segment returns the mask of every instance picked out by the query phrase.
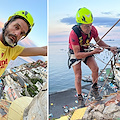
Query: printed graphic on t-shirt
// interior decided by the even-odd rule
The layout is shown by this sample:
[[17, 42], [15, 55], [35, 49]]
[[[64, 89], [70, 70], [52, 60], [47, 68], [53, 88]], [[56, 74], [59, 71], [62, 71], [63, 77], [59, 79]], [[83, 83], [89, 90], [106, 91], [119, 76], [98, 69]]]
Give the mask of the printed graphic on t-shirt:
[[6, 60], [0, 60], [0, 68], [4, 68], [7, 63], [8, 65], [8, 59], [4, 59]]
[[4, 68], [7, 63], [8, 65], [8, 59], [6, 58], [4, 58], [4, 56], [6, 49], [0, 48], [0, 68]]
[[4, 56], [5, 50], [5, 49], [0, 48], [0, 54], [1, 58], [0, 59]]

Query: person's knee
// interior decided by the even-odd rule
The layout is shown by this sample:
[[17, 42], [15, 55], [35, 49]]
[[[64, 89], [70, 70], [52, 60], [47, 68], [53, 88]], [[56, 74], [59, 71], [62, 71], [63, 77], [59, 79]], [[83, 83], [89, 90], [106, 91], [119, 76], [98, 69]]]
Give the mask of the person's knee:
[[97, 66], [93, 68], [95, 69], [91, 70], [93, 71], [91, 72], [98, 73], [99, 69], [99, 67]]

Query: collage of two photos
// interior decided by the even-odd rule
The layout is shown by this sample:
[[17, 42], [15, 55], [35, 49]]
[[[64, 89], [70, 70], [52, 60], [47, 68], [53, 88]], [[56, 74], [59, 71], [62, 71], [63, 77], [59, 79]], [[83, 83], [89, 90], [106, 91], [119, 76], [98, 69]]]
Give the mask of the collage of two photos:
[[88, 0], [85, 1], [81, 0], [45, 0], [25, 1], [21, 0], [16, 2], [15, 0], [11, 1], [5, 0], [1, 2], [0, 13], [0, 120], [105, 120], [120, 120], [120, 43], [120, 18], [119, 0], [115, 2], [111, 0], [109, 2], [101, 0], [102, 1]]
[[120, 10], [118, 5], [119, 1], [114, 2], [111, 0], [109, 2], [105, 1], [99, 1], [91, 0], [93, 1], [85, 0], [87, 1], [79, 0], [72, 1], [64, 0], [56, 0], [58, 1], [51, 0], [49, 3], [49, 45], [49, 58], [48, 56], [49, 66], [49, 119], [52, 120], [105, 120], [103, 119], [110, 120], [120, 120], [120, 76], [120, 60], [119, 56], [120, 46]]

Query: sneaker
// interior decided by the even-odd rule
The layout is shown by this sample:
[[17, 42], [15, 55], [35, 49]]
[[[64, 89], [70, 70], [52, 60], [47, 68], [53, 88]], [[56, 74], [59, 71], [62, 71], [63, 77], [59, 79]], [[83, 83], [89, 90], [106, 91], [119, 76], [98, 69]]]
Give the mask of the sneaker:
[[92, 87], [91, 93], [91, 97], [92, 97], [96, 98], [94, 99], [98, 101], [102, 99], [103, 98], [99, 95], [97, 83], [95, 83]]
[[78, 108], [80, 108], [85, 107], [85, 103], [82, 95], [81, 95], [79, 96], [78, 97]]

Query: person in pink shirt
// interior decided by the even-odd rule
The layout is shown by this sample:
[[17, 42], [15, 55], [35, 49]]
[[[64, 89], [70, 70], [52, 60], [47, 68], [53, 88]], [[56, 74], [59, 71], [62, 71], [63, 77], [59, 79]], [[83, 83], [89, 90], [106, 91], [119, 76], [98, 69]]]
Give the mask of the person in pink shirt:
[[[89, 67], [92, 72], [92, 80], [93, 84], [92, 87], [91, 96], [95, 97], [96, 100], [101, 100], [102, 97], [100, 95], [99, 96], [97, 83], [98, 79], [98, 73], [99, 69], [95, 60], [94, 55], [94, 54], [98, 54], [102, 52], [105, 49], [101, 49], [101, 47], [109, 50], [115, 54], [117, 49], [117, 47], [111, 47], [108, 45], [103, 41], [99, 38], [97, 29], [92, 25], [93, 21], [93, 16], [90, 10], [84, 7], [85, 8], [81, 8], [77, 11], [76, 18], [77, 25], [73, 26], [69, 36], [69, 68], [73, 67], [73, 69], [75, 77], [75, 85], [78, 96], [78, 100], [79, 104], [80, 107], [84, 106], [84, 102], [83, 97], [81, 93], [82, 93], [81, 86], [82, 73], [81, 66], [81, 61], [82, 61]], [[100, 47], [96, 48], [92, 51], [90, 51], [86, 52], [86, 51], [90, 45], [90, 42], [92, 38], [93, 38]]]

